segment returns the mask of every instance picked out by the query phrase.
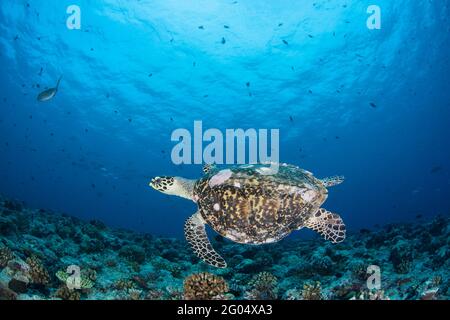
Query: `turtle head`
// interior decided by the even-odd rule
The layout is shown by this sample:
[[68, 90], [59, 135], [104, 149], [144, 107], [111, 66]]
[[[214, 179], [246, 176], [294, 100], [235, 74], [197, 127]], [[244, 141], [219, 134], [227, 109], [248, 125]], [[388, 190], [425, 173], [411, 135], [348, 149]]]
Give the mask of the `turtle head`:
[[154, 189], [168, 195], [174, 195], [178, 196], [192, 200], [193, 198], [193, 191], [195, 183], [195, 180], [191, 180], [179, 177], [161, 176], [163, 177], [156, 177], [152, 179], [149, 185]]

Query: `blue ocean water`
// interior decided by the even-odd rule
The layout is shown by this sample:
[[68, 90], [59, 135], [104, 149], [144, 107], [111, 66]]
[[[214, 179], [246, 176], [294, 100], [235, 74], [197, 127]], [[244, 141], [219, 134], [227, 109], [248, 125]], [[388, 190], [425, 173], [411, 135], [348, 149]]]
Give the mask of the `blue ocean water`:
[[[196, 209], [194, 203], [160, 194], [147, 186], [151, 178], [158, 175], [178, 175], [194, 179], [201, 176], [201, 165], [173, 165], [170, 154], [174, 144], [169, 137], [176, 128], [193, 129], [194, 120], [202, 120], [205, 128], [280, 129], [280, 161], [302, 166], [320, 178], [337, 174], [346, 175], [346, 182], [332, 190], [324, 207], [342, 215], [350, 231], [400, 221], [414, 221], [419, 214], [427, 219], [450, 212], [450, 151], [448, 139], [450, 132], [450, 75], [449, 1], [324, 1], [166, 0], [162, 1], [76, 0], [82, 15], [81, 31], [66, 28], [67, 8], [74, 1], [4, 0], [0, 2], [0, 194], [26, 201], [31, 206], [60, 211], [86, 219], [100, 219], [111, 225], [162, 235], [182, 237], [183, 223]], [[381, 30], [369, 30], [366, 25], [368, 6], [374, 4], [383, 9]], [[59, 76], [63, 76], [57, 95], [50, 102], [42, 103], [35, 99], [42, 90], [54, 86]]]

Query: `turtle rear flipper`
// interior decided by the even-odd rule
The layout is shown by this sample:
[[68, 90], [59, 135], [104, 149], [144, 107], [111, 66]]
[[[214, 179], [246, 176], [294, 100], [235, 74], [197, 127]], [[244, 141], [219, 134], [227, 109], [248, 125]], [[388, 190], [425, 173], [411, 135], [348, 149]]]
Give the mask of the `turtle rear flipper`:
[[305, 224], [305, 227], [309, 228], [321, 234], [325, 239], [330, 241], [333, 243], [339, 243], [345, 240], [346, 232], [345, 224], [339, 215], [330, 212], [322, 208], [320, 208], [317, 212], [308, 219]]
[[322, 179], [321, 180], [321, 181], [325, 187], [332, 187], [340, 184], [344, 182], [344, 176], [332, 176], [334, 177], [329, 177]]
[[225, 261], [213, 248], [209, 240], [206, 232], [205, 225], [198, 212], [186, 221], [184, 230], [185, 236], [187, 240], [198, 257], [206, 262], [212, 266], [220, 268], [226, 268], [227, 266]]

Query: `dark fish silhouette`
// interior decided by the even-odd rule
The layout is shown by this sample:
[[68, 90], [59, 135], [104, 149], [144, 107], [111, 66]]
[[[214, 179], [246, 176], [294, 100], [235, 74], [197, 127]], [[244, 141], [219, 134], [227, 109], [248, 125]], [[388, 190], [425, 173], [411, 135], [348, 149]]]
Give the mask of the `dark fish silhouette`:
[[62, 76], [58, 79], [58, 81], [56, 87], [48, 89], [42, 92], [38, 95], [37, 100], [41, 102], [45, 102], [50, 100], [54, 98], [58, 90]]

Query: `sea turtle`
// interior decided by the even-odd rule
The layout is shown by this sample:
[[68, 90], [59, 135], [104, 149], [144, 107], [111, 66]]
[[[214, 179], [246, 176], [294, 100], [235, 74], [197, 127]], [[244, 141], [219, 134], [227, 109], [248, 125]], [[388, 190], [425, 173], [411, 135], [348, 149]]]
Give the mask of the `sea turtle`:
[[185, 237], [199, 258], [203, 259], [207, 264], [224, 269], [227, 265], [225, 261], [213, 248], [207, 236], [205, 225], [207, 224], [219, 234], [237, 243], [257, 245], [276, 242], [289, 235], [292, 231], [308, 228], [320, 233], [326, 240], [336, 243], [342, 242], [345, 238], [345, 226], [340, 216], [321, 208], [327, 197], [328, 193], [327, 188], [343, 182], [343, 177], [337, 176], [320, 180], [314, 177], [312, 173], [289, 164], [280, 164], [277, 171], [271, 172], [272, 167], [266, 164], [240, 165], [220, 170], [214, 166], [208, 165], [204, 166], [204, 176], [198, 180], [191, 180], [179, 177], [155, 177], [150, 183], [151, 187], [165, 194], [178, 196], [192, 200], [198, 205], [198, 211], [185, 222]]

